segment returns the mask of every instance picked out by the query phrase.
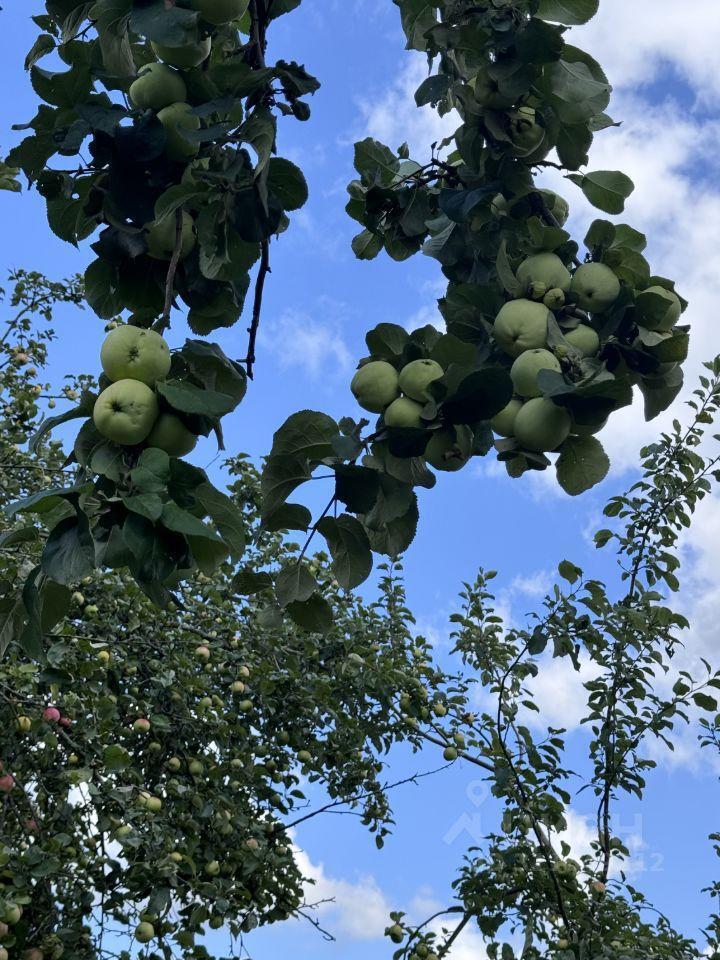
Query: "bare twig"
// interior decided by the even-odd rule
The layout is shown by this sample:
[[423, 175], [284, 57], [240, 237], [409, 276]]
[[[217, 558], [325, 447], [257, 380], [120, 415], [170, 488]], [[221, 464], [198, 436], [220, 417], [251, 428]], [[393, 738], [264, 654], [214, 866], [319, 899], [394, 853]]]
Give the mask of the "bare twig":
[[175, 243], [166, 278], [164, 307], [162, 316], [155, 326], [157, 330], [161, 334], [170, 327], [170, 318], [175, 292], [175, 278], [182, 250], [183, 218], [183, 210], [179, 207], [175, 214], [176, 220]]
[[256, 342], [261, 317], [264, 288], [267, 275], [271, 272], [269, 251], [270, 241], [266, 240], [261, 243], [261, 259], [255, 285], [255, 291], [251, 324], [248, 330], [249, 337], [247, 355], [243, 362], [246, 367], [248, 377], [253, 380], [254, 370]]

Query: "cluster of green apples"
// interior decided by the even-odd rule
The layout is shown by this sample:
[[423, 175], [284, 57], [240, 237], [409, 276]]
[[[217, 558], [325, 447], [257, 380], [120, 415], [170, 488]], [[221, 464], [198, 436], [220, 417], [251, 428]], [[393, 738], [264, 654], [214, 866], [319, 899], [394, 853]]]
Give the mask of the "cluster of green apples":
[[181, 457], [192, 451], [198, 439], [175, 414], [161, 411], [154, 386], [168, 375], [171, 365], [170, 349], [164, 338], [154, 331], [129, 325], [120, 325], [109, 333], [101, 348], [101, 363], [105, 376], [112, 382], [100, 394], [94, 405], [93, 418], [96, 429], [104, 438], [122, 446], [135, 446], [143, 443], [162, 450], [174, 457]]
[[[129, 89], [130, 102], [137, 109], [154, 111], [165, 129], [166, 139], [166, 154], [171, 161], [185, 163], [192, 161], [199, 152], [200, 144], [187, 139], [182, 133], [200, 129], [200, 120], [187, 102], [187, 90], [183, 72], [200, 66], [211, 54], [212, 38], [208, 36], [195, 42], [179, 46], [167, 46], [152, 42], [151, 47], [158, 61], [143, 65]], [[191, 0], [191, 6], [210, 27], [221, 26], [243, 17], [248, 8], [249, 0]], [[159, 259], [170, 259], [175, 247], [176, 228], [175, 218], [171, 216], [145, 225], [149, 256]], [[195, 245], [195, 232], [192, 217], [183, 211], [180, 258], [187, 256]]]
[[[512, 359], [511, 374], [515, 396], [491, 422], [492, 429], [502, 437], [515, 439], [521, 449], [537, 453], [553, 452], [570, 436], [584, 436], [599, 432], [607, 422], [607, 415], [590, 425], [575, 423], [570, 411], [544, 396], [537, 379], [541, 371], [567, 372], [573, 367], [582, 370], [582, 361], [600, 357], [602, 345], [595, 317], [610, 311], [621, 293], [620, 279], [608, 265], [598, 262], [582, 263], [572, 272], [556, 253], [542, 252], [524, 259], [516, 273], [522, 295], [505, 303], [498, 313], [493, 326], [493, 336], [498, 347]], [[662, 333], [670, 333], [682, 314], [682, 303], [673, 291], [660, 286], [653, 286], [636, 294], [635, 313], [638, 325]], [[561, 335], [549, 342], [550, 326], [554, 320]]]
[[[373, 413], [381, 414], [383, 426], [392, 429], [427, 429], [433, 422], [424, 416], [424, 409], [431, 397], [428, 391], [431, 385], [442, 378], [446, 372], [439, 362], [431, 359], [416, 359], [405, 364], [399, 371], [393, 364], [383, 360], [371, 360], [360, 367], [351, 381], [351, 391], [362, 408]], [[458, 425], [453, 427], [434, 429], [425, 448], [424, 456], [428, 463], [438, 470], [452, 472], [462, 468], [472, 456], [473, 432], [469, 427]]]

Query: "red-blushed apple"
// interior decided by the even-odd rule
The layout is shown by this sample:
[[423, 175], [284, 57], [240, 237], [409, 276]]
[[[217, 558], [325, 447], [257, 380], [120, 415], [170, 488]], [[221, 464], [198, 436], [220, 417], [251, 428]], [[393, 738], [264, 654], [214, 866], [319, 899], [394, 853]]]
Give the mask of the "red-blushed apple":
[[13, 790], [15, 782], [14, 777], [10, 774], [3, 774], [0, 778], [0, 792], [7, 794]]
[[56, 706], [49, 706], [44, 709], [42, 716], [44, 720], [49, 723], [58, 723], [61, 718], [61, 713]]

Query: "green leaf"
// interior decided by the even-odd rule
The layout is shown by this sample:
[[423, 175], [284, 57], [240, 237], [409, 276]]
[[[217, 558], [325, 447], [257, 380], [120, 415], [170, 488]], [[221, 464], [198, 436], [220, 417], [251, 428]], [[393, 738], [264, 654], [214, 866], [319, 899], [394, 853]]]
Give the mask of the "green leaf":
[[86, 268], [84, 280], [86, 299], [93, 310], [102, 319], [111, 319], [121, 313], [124, 305], [119, 294], [119, 277], [117, 267], [105, 260], [97, 259]]
[[0, 160], [0, 190], [12, 192], [21, 192], [22, 188], [16, 176], [20, 173], [20, 168], [8, 165]]
[[380, 487], [380, 476], [377, 470], [351, 464], [340, 464], [335, 467], [335, 493], [337, 500], [345, 505], [350, 512], [364, 514], [371, 510], [376, 502]]
[[605, 479], [609, 471], [610, 462], [600, 442], [595, 436], [571, 437], [566, 440], [561, 449], [561, 454], [556, 463], [557, 479], [563, 490], [571, 496], [576, 496], [588, 490]]
[[453, 84], [453, 77], [444, 73], [426, 78], [420, 85], [415, 94], [415, 102], [418, 107], [428, 104], [436, 105], [445, 96]]
[[496, 266], [498, 277], [502, 285], [511, 298], [518, 298], [521, 294], [521, 285], [517, 278], [509, 260], [507, 252], [507, 243], [503, 239], [498, 252]]
[[567, 177], [579, 186], [587, 198], [595, 207], [611, 214], [617, 214], [622, 213], [625, 207], [625, 200], [630, 196], [634, 189], [633, 181], [626, 175], [618, 171], [597, 171], [583, 175], [573, 174]]
[[378, 186], [389, 186], [393, 181], [399, 169], [399, 160], [387, 146], [372, 138], [368, 138], [355, 144], [354, 163], [356, 169], [361, 176], [362, 181], [367, 187]]
[[221, 417], [233, 411], [237, 405], [234, 398], [226, 394], [198, 387], [186, 381], [172, 379], [156, 383], [156, 389], [172, 408], [183, 413], [204, 415], [213, 418]]
[[311, 478], [312, 473], [309, 467], [307, 459], [299, 456], [287, 455], [273, 455], [267, 462], [263, 470], [261, 482], [263, 520], [267, 517], [272, 517], [276, 510], [283, 505], [287, 498], [298, 486]]
[[295, 211], [304, 205], [308, 198], [308, 186], [303, 172], [293, 163], [287, 159], [272, 157], [268, 165], [268, 188], [279, 200], [284, 210], [289, 211]]
[[562, 560], [558, 566], [558, 571], [561, 577], [571, 584], [575, 583], [582, 575], [582, 570], [567, 560]]
[[114, 772], [123, 770], [130, 766], [132, 762], [131, 754], [120, 745], [115, 744], [105, 747], [103, 753], [103, 764], [107, 772]]
[[64, 500], [77, 500], [79, 494], [89, 489], [89, 484], [75, 484], [70, 487], [57, 487], [41, 490], [9, 505], [5, 509], [6, 515], [11, 518], [20, 513], [28, 513], [41, 514], [49, 512]]
[[312, 521], [312, 515], [309, 509], [303, 505], [291, 503], [282, 503], [270, 514], [263, 517], [263, 527], [269, 531], [285, 531], [294, 530], [307, 531]]
[[282, 568], [278, 573], [275, 580], [275, 590], [278, 601], [283, 608], [296, 601], [304, 602], [310, 598], [317, 588], [317, 582], [306, 566], [299, 562], [291, 562]]
[[362, 583], [369, 575], [372, 569], [372, 556], [367, 534], [361, 523], [355, 518], [347, 514], [342, 514], [339, 518], [325, 517], [317, 525], [318, 531], [326, 538], [333, 560], [332, 564], [337, 580], [344, 589], [350, 590]]
[[242, 512], [232, 500], [209, 483], [204, 483], [197, 487], [194, 492], [197, 499], [205, 509], [222, 537], [229, 547], [233, 558], [239, 559], [245, 550], [246, 542], [245, 524]]
[[297, 625], [307, 631], [317, 633], [328, 633], [332, 627], [334, 620], [332, 608], [328, 602], [318, 594], [314, 594], [308, 600], [291, 602], [286, 608], [286, 612]]
[[357, 258], [363, 260], [372, 260], [380, 253], [383, 248], [383, 239], [381, 235], [373, 233], [365, 229], [353, 237], [351, 244], [352, 250]]
[[333, 441], [339, 432], [338, 424], [326, 414], [309, 410], [304, 410], [290, 416], [274, 435], [270, 457], [289, 455], [304, 459], [312, 463], [334, 457]]
[[244, 596], [253, 595], [273, 587], [273, 577], [268, 573], [260, 571], [254, 571], [247, 568], [243, 568], [233, 577], [232, 586], [234, 592]]
[[168, 4], [163, 0], [152, 0], [141, 6], [135, 5], [130, 18], [130, 25], [133, 31], [157, 43], [172, 47], [177, 47], [197, 42], [198, 36], [197, 27], [199, 16], [197, 12], [184, 9], [178, 6]]
[[95, 565], [95, 551], [87, 517], [80, 512], [77, 516], [65, 518], [58, 523], [49, 534], [42, 556], [42, 570], [49, 578], [62, 585], [71, 585], [93, 572]]
[[204, 538], [220, 542], [220, 539], [212, 529], [192, 514], [171, 501], [163, 505], [160, 521], [165, 528], [189, 537]]
[[29, 70], [39, 60], [46, 55], [52, 52], [55, 48], [55, 40], [50, 34], [42, 34], [38, 36], [26, 57], [24, 63], [25, 70]]
[[163, 510], [163, 502], [160, 496], [155, 493], [144, 493], [137, 495], [124, 498], [123, 502], [127, 509], [140, 515], [152, 521], [159, 520]]
[[584, 24], [594, 17], [599, 8], [599, 0], [541, 0], [536, 15], [541, 19], [569, 26]]
[[695, 704], [703, 710], [709, 712], [715, 713], [718, 709], [717, 701], [712, 697], [701, 692], [696, 692], [692, 698]]
[[416, 495], [411, 491], [411, 503], [409, 508], [401, 515], [380, 525], [376, 529], [368, 527], [366, 530], [372, 550], [395, 559], [403, 553], [411, 544], [416, 534], [419, 517]]
[[163, 493], [167, 488], [170, 472], [170, 459], [167, 453], [156, 448], [150, 448], [143, 451], [139, 457], [137, 465], [131, 472], [130, 476], [133, 486], [145, 493]]

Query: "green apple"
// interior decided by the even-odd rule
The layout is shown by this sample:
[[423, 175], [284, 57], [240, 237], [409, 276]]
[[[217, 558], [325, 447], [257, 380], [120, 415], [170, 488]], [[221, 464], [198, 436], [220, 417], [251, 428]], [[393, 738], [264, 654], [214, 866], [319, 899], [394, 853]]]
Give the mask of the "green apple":
[[138, 942], [144, 944], [148, 943], [154, 939], [155, 935], [155, 931], [153, 925], [145, 920], [136, 926], [135, 933], [135, 937]]
[[394, 428], [419, 428], [423, 426], [421, 414], [424, 405], [406, 397], [400, 397], [392, 402], [385, 411], [383, 417], [386, 426]]
[[172, 66], [182, 69], [191, 69], [197, 66], [207, 58], [210, 52], [211, 46], [211, 38], [206, 38], [198, 42], [179, 46], [169, 46], [151, 42], [152, 50], [159, 59]]
[[212, 877], [217, 876], [220, 872], [220, 863], [216, 860], [210, 862], [205, 865], [204, 870], [205, 874]]
[[540, 148], [545, 138], [545, 129], [537, 122], [536, 111], [530, 107], [522, 107], [509, 113], [510, 134], [514, 148], [512, 152], [517, 157], [524, 157], [528, 156]]
[[472, 431], [468, 426], [458, 425], [454, 428], [445, 429], [434, 432], [429, 441], [425, 451], [425, 458], [431, 466], [440, 471], [454, 472], [462, 468], [472, 456], [474, 436]]
[[243, 16], [249, 7], [249, 0], [191, 0], [192, 7], [201, 14], [202, 18], [209, 23], [216, 26], [231, 22]]
[[411, 362], [402, 368], [399, 379], [400, 390], [407, 396], [414, 400], [425, 403], [429, 398], [427, 389], [431, 383], [441, 378], [445, 374], [442, 366], [434, 360], [426, 359], [420, 359]]
[[147, 438], [158, 416], [158, 406], [156, 396], [150, 387], [140, 381], [131, 379], [122, 379], [112, 384], [102, 392], [96, 401], [93, 412], [94, 424], [101, 435], [115, 443], [122, 445], [134, 445], [140, 443]]
[[198, 760], [192, 760], [188, 765], [188, 770], [191, 775], [196, 777], [201, 775], [204, 771], [204, 766], [202, 762]]
[[457, 748], [450, 746], [446, 746], [443, 752], [443, 757], [445, 761], [452, 762], [457, 760], [459, 754]]
[[526, 351], [514, 360], [511, 370], [511, 376], [516, 393], [525, 399], [540, 397], [542, 392], [537, 382], [538, 373], [542, 370], [550, 370], [561, 373], [561, 366], [559, 360], [547, 349], [540, 348]]
[[359, 405], [369, 412], [380, 413], [394, 400], [399, 397], [399, 374], [393, 365], [385, 361], [371, 361], [358, 369], [351, 382], [351, 390]]
[[142, 109], [150, 109], [158, 111], [175, 102], [181, 102], [186, 100], [187, 94], [185, 83], [181, 75], [165, 64], [152, 62], [142, 68], [137, 78], [131, 85], [129, 91], [130, 100], [135, 107]]
[[170, 457], [182, 457], [191, 452], [197, 444], [197, 438], [176, 415], [161, 412], [146, 440], [148, 446], [165, 451]]
[[13, 926], [19, 922], [23, 914], [23, 907], [13, 902], [7, 901], [5, 907], [4, 914], [3, 914], [5, 922], [11, 926]]
[[485, 69], [481, 69], [473, 83], [475, 99], [482, 106], [494, 110], [501, 110], [509, 108], [513, 105], [513, 98], [501, 93], [497, 81], [493, 79]]
[[567, 222], [569, 215], [569, 204], [565, 199], [551, 190], [542, 188], [539, 192], [543, 195], [546, 205], [549, 211], [558, 222], [561, 227]]
[[663, 332], [668, 332], [673, 328], [680, 318], [682, 311], [681, 301], [674, 292], [663, 287], [657, 285], [648, 288], [637, 295], [636, 303], [637, 322], [647, 329]]
[[200, 126], [200, 118], [192, 113], [189, 104], [182, 102], [176, 102], [160, 110], [157, 115], [158, 119], [163, 124], [166, 134], [166, 152], [169, 159], [180, 162], [191, 159], [199, 153], [199, 144], [191, 142], [183, 135], [182, 130], [198, 130]]
[[552, 316], [544, 304], [525, 299], [518, 299], [505, 304], [498, 313], [494, 326], [494, 333], [497, 343], [505, 352], [514, 357], [518, 356], [526, 350], [543, 347], [547, 344], [548, 323]]
[[596, 355], [600, 348], [600, 340], [596, 331], [591, 327], [585, 324], [579, 324], [577, 327], [564, 333], [565, 340], [582, 353], [583, 357], [591, 357]]
[[542, 296], [549, 290], [557, 288], [565, 292], [569, 291], [572, 280], [571, 274], [561, 259], [556, 254], [549, 252], [544, 252], [532, 256], [523, 261], [518, 268], [517, 278], [525, 290], [532, 284], [537, 283], [544, 284], [546, 288]]
[[589, 263], [579, 266], [572, 277], [571, 290], [576, 297], [577, 303], [581, 310], [593, 313], [600, 313], [608, 309], [616, 300], [620, 292], [620, 282], [617, 276], [607, 265], [600, 263]]
[[523, 401], [514, 397], [490, 422], [491, 427], [495, 433], [503, 437], [510, 437], [514, 436], [514, 426], [517, 415], [523, 405]]
[[[170, 260], [174, 252], [176, 240], [177, 225], [175, 213], [144, 225], [149, 256], [155, 259]], [[195, 245], [196, 240], [193, 219], [187, 212], [183, 212], [182, 217], [180, 259], [185, 258], [191, 251]]]
[[399, 944], [403, 942], [404, 938], [404, 932], [402, 927], [398, 924], [394, 924], [387, 929], [386, 933], [393, 943]]
[[540, 397], [528, 400], [518, 414], [515, 421], [515, 436], [520, 447], [530, 451], [539, 452], [552, 451], [562, 444], [569, 435], [571, 427], [571, 417], [567, 410], [554, 404], [550, 399]]
[[564, 291], [558, 288], [554, 288], [547, 291], [547, 292], [543, 298], [543, 303], [549, 310], [553, 311], [561, 309], [565, 304], [566, 300]]
[[166, 377], [170, 370], [171, 358], [168, 345], [164, 338], [154, 331], [126, 324], [116, 328], [107, 336], [102, 344], [100, 358], [104, 373], [112, 381], [131, 379], [139, 381], [152, 387], [158, 380]]

